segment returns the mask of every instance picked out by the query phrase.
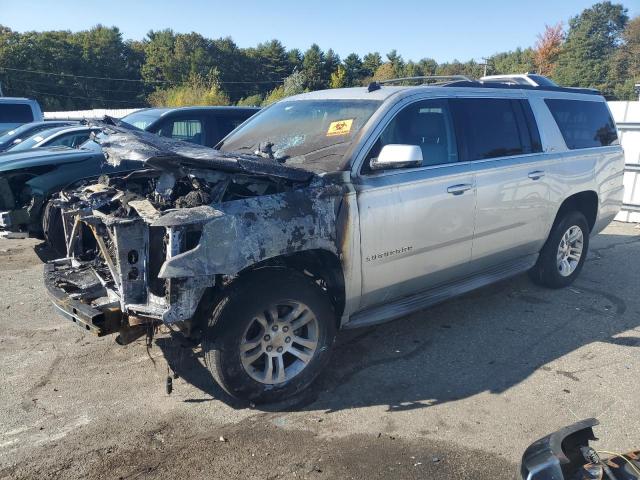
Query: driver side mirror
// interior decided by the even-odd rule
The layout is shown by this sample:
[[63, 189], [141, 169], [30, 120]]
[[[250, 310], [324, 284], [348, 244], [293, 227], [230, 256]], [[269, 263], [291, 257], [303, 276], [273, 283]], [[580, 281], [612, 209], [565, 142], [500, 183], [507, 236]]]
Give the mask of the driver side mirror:
[[402, 144], [388, 144], [382, 148], [377, 158], [371, 159], [370, 166], [372, 170], [379, 170], [403, 168], [418, 167], [422, 166], [423, 159], [422, 150], [419, 146]]

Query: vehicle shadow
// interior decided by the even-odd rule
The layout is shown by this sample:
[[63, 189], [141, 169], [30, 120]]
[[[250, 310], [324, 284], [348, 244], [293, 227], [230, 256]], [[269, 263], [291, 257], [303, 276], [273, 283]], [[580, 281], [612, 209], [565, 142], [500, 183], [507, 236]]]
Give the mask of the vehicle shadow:
[[[524, 275], [487, 287], [388, 324], [365, 329], [340, 332], [330, 364], [312, 387], [299, 396], [284, 403], [257, 407], [267, 411], [322, 410], [330, 412], [355, 407], [383, 405], [391, 412], [423, 408], [469, 397], [483, 392], [500, 393], [518, 384], [549, 363], [593, 342], [606, 342], [629, 348], [640, 347], [640, 337], [616, 336], [640, 325], [637, 302], [629, 308], [625, 299], [635, 299], [639, 288], [640, 255], [629, 255], [630, 251], [638, 251], [640, 236], [600, 235], [594, 241], [587, 264], [573, 287], [551, 290], [536, 286]], [[247, 406], [232, 400], [214, 383], [199, 356], [191, 350], [178, 361], [173, 348], [159, 344], [175, 371], [189, 383], [236, 408]], [[556, 372], [577, 381], [587, 372]], [[607, 272], [615, 272], [615, 282], [611, 281]]]

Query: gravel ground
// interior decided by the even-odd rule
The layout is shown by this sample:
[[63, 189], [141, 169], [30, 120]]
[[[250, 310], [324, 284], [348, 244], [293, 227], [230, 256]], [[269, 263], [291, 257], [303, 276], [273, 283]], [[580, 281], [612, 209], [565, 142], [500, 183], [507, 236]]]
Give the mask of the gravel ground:
[[[161, 336], [148, 351], [142, 341], [120, 348], [111, 337], [96, 339], [56, 315], [45, 294], [40, 275], [47, 251], [34, 239], [0, 241], [0, 478], [233, 478], [252, 479], [299, 478], [371, 478], [511, 479], [524, 448], [536, 439], [576, 420], [594, 416], [600, 419], [598, 447], [626, 451], [640, 446], [640, 418], [636, 414], [640, 389], [637, 372], [640, 367], [640, 230], [636, 225], [616, 223], [592, 240], [590, 257], [578, 281], [570, 288], [553, 291], [536, 287], [523, 275], [383, 326], [341, 333], [330, 366], [314, 387], [295, 405], [259, 410], [236, 404], [224, 395], [207, 374], [199, 352], [181, 348]], [[179, 375], [171, 395], [166, 394], [167, 361]]]

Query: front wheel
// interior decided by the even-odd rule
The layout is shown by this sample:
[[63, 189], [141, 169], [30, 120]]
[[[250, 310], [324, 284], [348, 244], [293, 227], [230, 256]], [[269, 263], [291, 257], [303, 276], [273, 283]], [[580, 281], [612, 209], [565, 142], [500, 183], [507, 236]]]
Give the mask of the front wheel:
[[305, 389], [317, 376], [328, 361], [330, 350], [336, 334], [336, 317], [327, 293], [308, 277], [298, 272], [284, 269], [265, 269], [250, 273], [244, 278], [239, 279], [225, 291], [213, 311], [203, 341], [203, 347], [208, 368], [215, 379], [225, 391], [234, 397], [256, 403], [269, 403], [281, 401]]
[[589, 229], [587, 221], [582, 213], [575, 211], [568, 213], [558, 222], [554, 225], [548, 239], [540, 253], [537, 263], [530, 272], [530, 276], [535, 283], [552, 288], [560, 288], [570, 285], [580, 273], [585, 261], [589, 244]]

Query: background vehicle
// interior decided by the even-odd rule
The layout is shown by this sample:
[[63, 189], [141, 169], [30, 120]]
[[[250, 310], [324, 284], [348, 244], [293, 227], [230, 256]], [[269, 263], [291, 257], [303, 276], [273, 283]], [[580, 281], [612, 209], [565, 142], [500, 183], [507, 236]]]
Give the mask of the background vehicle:
[[[149, 331], [149, 326], [163, 321], [202, 343], [210, 372], [230, 395], [255, 402], [275, 402], [305, 389], [325, 366], [337, 329], [372, 325], [392, 320], [468, 291], [528, 271], [535, 282], [555, 289], [572, 283], [584, 265], [590, 236], [602, 230], [615, 216], [622, 202], [624, 158], [605, 99], [590, 90], [475, 82], [458, 78], [438, 86], [401, 87], [373, 84], [366, 88], [336, 89], [293, 96], [266, 108], [220, 142], [217, 150], [162, 139], [134, 129], [106, 126], [103, 147], [111, 162], [137, 157], [145, 171], [67, 192], [58, 205], [68, 233], [68, 257], [46, 265], [45, 282], [60, 312], [77, 324], [100, 335], [119, 332], [122, 343]], [[106, 315], [104, 297], [112, 302]]]
[[5, 97], [0, 97], [0, 134], [26, 123], [37, 121], [43, 121], [43, 114], [37, 101], [25, 98]]
[[[101, 148], [94, 142], [89, 140], [80, 148], [50, 147], [12, 152], [6, 152], [0, 156], [0, 227], [12, 230], [26, 229], [35, 234], [42, 234], [42, 225], [46, 202], [55, 192], [81, 179], [94, 178], [104, 173], [111, 173], [136, 168], [138, 163], [124, 162], [117, 167], [105, 163]], [[48, 223], [55, 222], [49, 217]], [[59, 235], [56, 240], [60, 240]]]
[[55, 127], [68, 126], [75, 124], [77, 122], [67, 121], [43, 121], [39, 122], [31, 122], [20, 126], [14, 129], [7, 131], [2, 135], [0, 137], [0, 153], [30, 137], [35, 134]]
[[[0, 226], [6, 229], [26, 229], [38, 235], [41, 231], [54, 249], [63, 249], [64, 240], [59, 212], [52, 206], [46, 205], [51, 196], [63, 188], [88, 177], [96, 177], [102, 173], [120, 171], [139, 167], [139, 163], [133, 164], [125, 162], [117, 169], [104, 164], [104, 156], [93, 142], [85, 142], [80, 157], [87, 154], [87, 148], [93, 152], [82, 162], [76, 164], [79, 158], [67, 150], [57, 151], [53, 148], [47, 148], [46, 152], [37, 152], [30, 147], [62, 145], [75, 146], [82, 137], [86, 140], [90, 132], [98, 129], [84, 125], [76, 127], [63, 127], [42, 132], [18, 145], [0, 157], [0, 163], [5, 165], [0, 171], [0, 187], [7, 192], [0, 210], [4, 210]], [[259, 109], [239, 107], [190, 107], [171, 109], [148, 109], [139, 111], [124, 118], [139, 128], [147, 128], [154, 133], [184, 140], [201, 140], [213, 145], [231, 130], [255, 113]], [[46, 165], [50, 158], [55, 168], [55, 174]], [[37, 183], [38, 189], [31, 188]], [[38, 198], [30, 198], [33, 193]], [[83, 163], [91, 163], [90, 167]]]
[[487, 83], [505, 83], [509, 84], [530, 86], [537, 87], [541, 86], [552, 87], [557, 87], [558, 85], [548, 78], [541, 75], [527, 73], [525, 74], [516, 74], [496, 75], [492, 75], [481, 77], [479, 81]]
[[67, 126], [69, 125], [50, 128], [39, 132], [10, 147], [5, 151], [9, 152], [24, 151], [34, 148], [59, 146], [73, 148], [77, 148], [88, 140], [92, 132], [98, 132], [97, 129], [79, 125], [77, 126]]
[[261, 109], [250, 107], [181, 107], [179, 108], [152, 108], [140, 110], [125, 117], [120, 120], [138, 128], [167, 137], [207, 146], [213, 147], [225, 136], [234, 129]]

